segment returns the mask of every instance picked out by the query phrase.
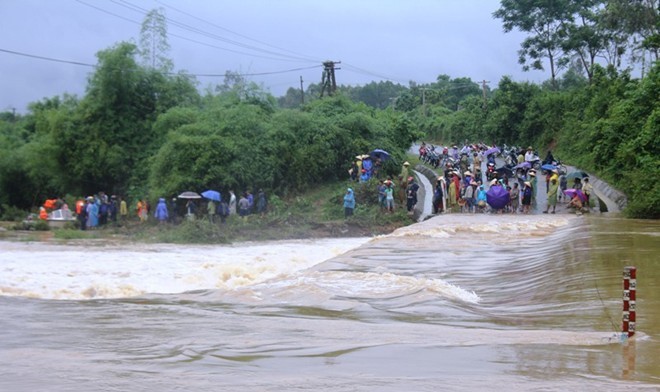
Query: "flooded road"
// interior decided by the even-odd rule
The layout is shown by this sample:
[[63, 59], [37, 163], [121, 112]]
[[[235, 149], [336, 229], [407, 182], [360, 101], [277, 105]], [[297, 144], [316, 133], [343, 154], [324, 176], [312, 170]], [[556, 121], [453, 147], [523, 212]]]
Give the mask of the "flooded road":
[[[660, 390], [660, 240], [660, 223], [603, 216], [451, 214], [438, 216], [381, 237], [278, 242], [229, 246], [124, 245], [92, 246], [26, 242], [0, 242], [0, 305], [3, 311], [0, 346], [0, 390], [22, 391], [127, 390], [133, 391], [302, 390], [362, 391], [451, 390]], [[625, 265], [637, 266], [637, 334], [633, 340], [621, 340], [622, 272]]]

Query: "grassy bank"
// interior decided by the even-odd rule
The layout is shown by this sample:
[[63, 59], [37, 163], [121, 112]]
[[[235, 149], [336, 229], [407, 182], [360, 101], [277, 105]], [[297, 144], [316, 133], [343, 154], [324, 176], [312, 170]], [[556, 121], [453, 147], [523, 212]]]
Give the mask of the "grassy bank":
[[[368, 183], [359, 184], [344, 182], [324, 184], [306, 192], [283, 199], [276, 196], [269, 196], [269, 212], [263, 216], [251, 215], [246, 219], [231, 215], [224, 224], [217, 216], [214, 225], [204, 216], [199, 216], [196, 220], [178, 219], [176, 223], [159, 223], [152, 217], [145, 223], [140, 223], [136, 218], [132, 217], [126, 221], [108, 225], [97, 230], [81, 231], [73, 227], [51, 230], [45, 233], [36, 233], [13, 229], [19, 226], [16, 222], [5, 222], [2, 226], [7, 229], [0, 232], [0, 238], [5, 238], [31, 241], [48, 240], [62, 241], [95, 240], [101, 239], [157, 243], [206, 244], [253, 241], [333, 237], [346, 237], [371, 236], [390, 233], [397, 228], [413, 223], [404, 208], [399, 208], [393, 213], [387, 213], [378, 206], [376, 186], [376, 180]], [[357, 203], [354, 216], [344, 219], [343, 196], [348, 186], [354, 187]]]

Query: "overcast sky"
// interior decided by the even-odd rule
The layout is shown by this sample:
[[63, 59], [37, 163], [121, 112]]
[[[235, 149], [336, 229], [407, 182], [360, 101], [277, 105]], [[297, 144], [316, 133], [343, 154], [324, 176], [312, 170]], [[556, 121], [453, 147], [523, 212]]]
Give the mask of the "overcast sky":
[[[499, 0], [201, 0], [0, 0], [0, 111], [13, 110], [24, 113], [28, 103], [67, 93], [83, 97], [91, 67], [51, 61], [10, 53], [6, 51], [87, 64], [96, 64], [96, 53], [121, 41], [137, 41], [145, 11], [162, 7], [169, 19], [168, 25], [170, 52], [175, 68], [195, 75], [222, 74], [228, 70], [251, 75], [248, 79], [261, 84], [277, 97], [283, 95], [289, 87], [299, 88], [301, 75], [305, 85], [321, 82], [321, 62], [325, 60], [342, 61], [336, 74], [337, 84], [363, 85], [372, 81], [387, 80], [405, 85], [410, 81], [430, 84], [440, 74], [490, 81], [489, 86], [496, 87], [502, 76], [507, 75], [518, 81], [543, 81], [549, 76], [539, 71], [523, 72], [517, 61], [517, 52], [524, 36], [518, 32], [504, 34], [500, 20], [492, 19], [492, 14], [499, 6]], [[199, 76], [200, 89], [222, 82], [222, 77]]]

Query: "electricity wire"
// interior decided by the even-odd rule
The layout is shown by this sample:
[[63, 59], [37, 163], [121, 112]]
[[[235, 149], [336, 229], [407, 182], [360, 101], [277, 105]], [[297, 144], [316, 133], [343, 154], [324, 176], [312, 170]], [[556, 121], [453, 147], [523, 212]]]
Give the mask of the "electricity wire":
[[[0, 52], [48, 61], [96, 68], [100, 68], [98, 65], [68, 60], [59, 59], [55, 58], [32, 54], [21, 52], [0, 48]], [[250, 76], [260, 76], [293, 72], [323, 67], [320, 65], [315, 65], [313, 66], [282, 70], [253, 73], [232, 73], [235, 75], [243, 77]], [[204, 74], [186, 73], [185, 76], [202, 77], [222, 77], [226, 76], [226, 73], [218, 74]], [[163, 74], [172, 75], [178, 75], [178, 73], [166, 72]]]
[[[300, 61], [313, 62], [319, 62], [306, 58], [302, 58], [298, 56], [292, 56], [260, 48], [220, 36], [190, 25], [178, 21], [164, 15], [165, 20], [172, 25], [180, 28], [183, 30], [204, 36], [216, 40], [254, 51]], [[111, 0], [111, 2], [139, 13], [143, 16], [145, 16], [151, 11], [149, 10], [135, 5], [125, 0]]]
[[[187, 16], [200, 21], [214, 27], [237, 36], [269, 47], [287, 52], [304, 57], [309, 57], [293, 51], [292, 51], [276, 46], [267, 43], [247, 36], [231, 30], [206, 20], [174, 7], [165, 3], [160, 0], [154, 0], [159, 4], [163, 5], [165, 7], [173, 10]], [[318, 59], [314, 59], [310, 57], [310, 61], [321, 62], [324, 60]]]
[[[251, 53], [228, 48], [211, 44], [170, 32], [167, 32], [168, 36], [174, 37], [208, 47], [238, 54], [254, 57], [279, 61], [291, 61], [298, 62], [302, 61], [309, 62], [316, 62], [313, 60], [284, 54], [271, 51], [245, 44], [216, 35], [166, 17], [165, 18], [170, 24], [183, 30], [196, 34], [201, 35], [214, 40], [219, 41], [257, 52], [258, 53]], [[75, 0], [79, 3], [136, 25], [141, 26], [141, 22], [126, 17], [108, 10], [81, 0]], [[119, 2], [115, 0], [110, 0], [114, 3], [122, 7], [127, 8], [144, 16], [150, 11], [125, 1]]]

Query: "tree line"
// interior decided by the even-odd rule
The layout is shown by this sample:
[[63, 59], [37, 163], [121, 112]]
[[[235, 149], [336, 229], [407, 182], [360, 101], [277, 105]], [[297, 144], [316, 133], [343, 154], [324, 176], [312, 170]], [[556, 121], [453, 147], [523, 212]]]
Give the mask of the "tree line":
[[[172, 65], [162, 53], [146, 50], [125, 41], [97, 53], [98, 63], [83, 97], [58, 96], [31, 103], [28, 114], [0, 113], [0, 206], [28, 209], [55, 195], [87, 195], [101, 190], [133, 198], [171, 196], [181, 191], [214, 188], [221, 191], [263, 188], [286, 196], [327, 181], [346, 178], [348, 166], [354, 156], [381, 147], [394, 155], [384, 169], [394, 175], [412, 142], [423, 139], [439, 143], [481, 141], [491, 144], [535, 145], [539, 150], [551, 150], [565, 161], [599, 175], [629, 195], [629, 216], [652, 218], [660, 217], [660, 191], [657, 179], [660, 168], [660, 67], [657, 63], [659, 19], [655, 0], [618, 1], [572, 1], [504, 0], [494, 16], [502, 19], [505, 32], [517, 27], [530, 35], [521, 45], [521, 65], [537, 69], [556, 60], [547, 83], [517, 82], [505, 75], [493, 89], [468, 78], [439, 75], [433, 83], [400, 85], [385, 80], [360, 86], [339, 86], [336, 96], [320, 98], [320, 85], [312, 84], [302, 93], [292, 88], [279, 98], [237, 73], [228, 71], [222, 84], [199, 92], [195, 78], [183, 73], [171, 74]], [[643, 78], [632, 78], [630, 68], [620, 61], [597, 63], [614, 43], [619, 61], [628, 52], [631, 63], [649, 57], [655, 61], [644, 66]], [[156, 11], [142, 25], [154, 44], [144, 44], [144, 48], [159, 48], [166, 32]], [[558, 33], [550, 51], [540, 51], [549, 44], [538, 42], [552, 25]], [[586, 47], [585, 39], [598, 32], [600, 46]]]

